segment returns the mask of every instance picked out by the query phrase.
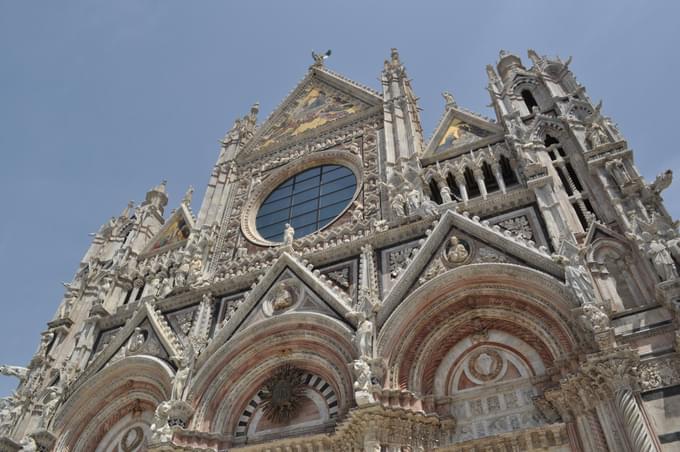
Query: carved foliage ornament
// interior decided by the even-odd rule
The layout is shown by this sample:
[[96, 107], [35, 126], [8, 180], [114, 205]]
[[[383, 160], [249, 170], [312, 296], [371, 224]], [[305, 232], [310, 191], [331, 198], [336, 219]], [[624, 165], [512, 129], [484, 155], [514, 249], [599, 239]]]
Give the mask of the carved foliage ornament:
[[302, 378], [303, 376], [303, 371], [291, 365], [285, 365], [274, 374], [264, 385], [260, 393], [263, 413], [268, 420], [278, 423], [284, 423], [289, 421], [297, 414], [305, 389]]

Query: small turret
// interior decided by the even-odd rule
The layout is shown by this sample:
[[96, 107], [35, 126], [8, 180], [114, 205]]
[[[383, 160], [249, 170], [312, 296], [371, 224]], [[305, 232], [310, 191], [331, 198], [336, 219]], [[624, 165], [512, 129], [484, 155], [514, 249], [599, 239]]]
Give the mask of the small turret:
[[505, 50], [501, 50], [499, 56], [499, 61], [497, 64], [497, 69], [500, 76], [504, 81], [509, 77], [514, 69], [525, 69], [520, 58], [516, 55], [511, 53], [506, 52]]
[[167, 181], [163, 180], [159, 185], [147, 192], [145, 201], [142, 206], [150, 205], [155, 207], [158, 211], [160, 215], [163, 215], [164, 209], [168, 202], [168, 198], [166, 190]]

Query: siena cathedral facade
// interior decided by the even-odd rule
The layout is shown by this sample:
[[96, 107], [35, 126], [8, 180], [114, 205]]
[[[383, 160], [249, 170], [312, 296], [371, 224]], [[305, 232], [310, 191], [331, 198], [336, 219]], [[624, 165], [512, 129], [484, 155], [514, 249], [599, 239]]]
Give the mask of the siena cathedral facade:
[[382, 68], [380, 92], [330, 71], [319, 54], [300, 83], [268, 118], [259, 121], [257, 104], [226, 133], [200, 207], [192, 205], [192, 189], [168, 214], [165, 181], [149, 191], [141, 204], [132, 203], [98, 229], [27, 367], [2, 365], [1, 373], [18, 378], [18, 389], [0, 405], [0, 451], [225, 451], [280, 452], [363, 451], [680, 451], [680, 235], [660, 196], [673, 177], [669, 169], [650, 182], [641, 179], [626, 139], [571, 73], [568, 62], [528, 52], [528, 63], [503, 51], [496, 66], [486, 66], [494, 120], [464, 109], [445, 91], [442, 117], [429, 139], [424, 138], [415, 94], [396, 48]]

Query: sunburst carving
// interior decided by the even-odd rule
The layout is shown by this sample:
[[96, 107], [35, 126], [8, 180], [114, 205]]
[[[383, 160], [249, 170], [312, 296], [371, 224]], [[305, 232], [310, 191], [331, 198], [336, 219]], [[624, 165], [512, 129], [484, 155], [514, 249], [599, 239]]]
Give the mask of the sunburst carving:
[[273, 422], [280, 423], [286, 423], [292, 419], [296, 414], [299, 408], [305, 389], [303, 382], [303, 371], [291, 365], [285, 365], [274, 374], [264, 385], [261, 391], [260, 396], [262, 400], [262, 409], [266, 418]]

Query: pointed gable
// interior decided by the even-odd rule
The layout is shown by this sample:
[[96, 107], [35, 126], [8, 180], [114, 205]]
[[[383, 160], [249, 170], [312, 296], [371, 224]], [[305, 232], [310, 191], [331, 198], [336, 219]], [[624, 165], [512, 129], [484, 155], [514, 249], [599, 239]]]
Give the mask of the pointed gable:
[[92, 356], [87, 366], [75, 383], [74, 389], [92, 375], [111, 363], [129, 356], [142, 354], [156, 357], [176, 365], [185, 354], [185, 350], [180, 341], [162, 314], [148, 302], [144, 302], [131, 318], [120, 328], [100, 332], [96, 347], [97, 353]]
[[314, 67], [260, 128], [247, 146], [246, 151], [253, 149], [268, 149], [289, 143], [318, 131], [325, 127], [331, 127], [337, 124], [344, 123], [346, 119], [377, 105], [381, 102], [380, 96], [369, 89], [348, 81], [324, 68]]
[[142, 254], [154, 253], [167, 250], [185, 242], [188, 238], [194, 226], [194, 222], [191, 214], [188, 210], [185, 204], [181, 204], [172, 216], [168, 219], [160, 230], [143, 251]]
[[218, 330], [200, 359], [205, 360], [236, 333], [252, 326], [266, 318], [294, 312], [304, 312], [319, 313], [355, 326], [350, 314], [352, 301], [350, 297], [330, 283], [325, 276], [319, 276], [285, 251], [274, 263], [249, 293], [228, 321]]
[[491, 144], [503, 138], [503, 128], [487, 119], [463, 110], [450, 104], [436, 129], [426, 149], [425, 156], [429, 156], [474, 149]]
[[[529, 242], [511, 236], [509, 232], [502, 232], [499, 226], [490, 227], [487, 222], [480, 222], [478, 217], [471, 218], [448, 209], [429, 233], [427, 238], [414, 253], [405, 268], [398, 276], [384, 298], [383, 308], [378, 315], [378, 323], [382, 325], [391, 313], [415, 286], [449, 270], [436, 258], [446, 247], [446, 243], [453, 235], [476, 241], [476, 253], [482, 259], [477, 259], [478, 263], [490, 262], [516, 264], [527, 266], [552, 276], [559, 280], [564, 280], [564, 268], [552, 260], [545, 250], [538, 249]], [[462, 241], [458, 246], [465, 246], [467, 254], [471, 251]], [[469, 261], [461, 262], [464, 266]]]

